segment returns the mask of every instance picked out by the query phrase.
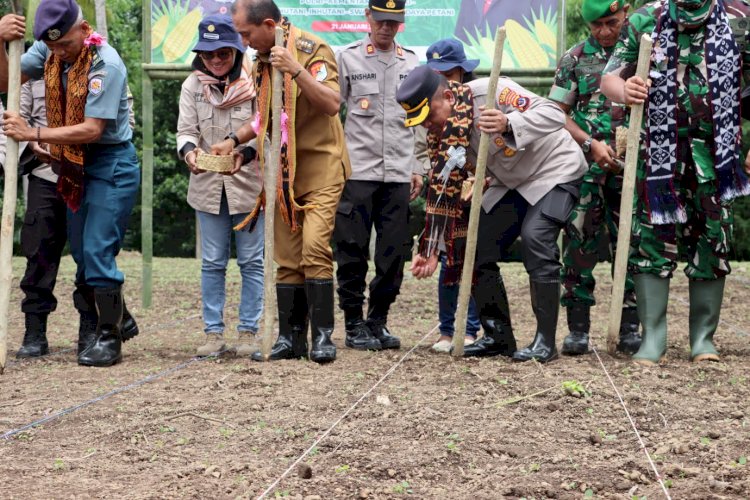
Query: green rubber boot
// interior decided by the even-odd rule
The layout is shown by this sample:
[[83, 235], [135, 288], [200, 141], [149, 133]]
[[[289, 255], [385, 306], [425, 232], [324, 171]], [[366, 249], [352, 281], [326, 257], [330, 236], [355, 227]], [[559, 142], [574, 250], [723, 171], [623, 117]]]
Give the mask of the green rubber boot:
[[669, 293], [670, 279], [648, 274], [641, 273], [633, 276], [638, 302], [638, 314], [643, 330], [642, 340], [639, 350], [633, 355], [633, 359], [637, 364], [650, 365], [655, 365], [659, 363], [666, 353], [667, 343], [667, 326], [666, 313]]
[[718, 325], [724, 290], [725, 277], [714, 280], [689, 280], [689, 299], [690, 303], [689, 324], [689, 329], [691, 352], [691, 360], [695, 362], [704, 361], [719, 361], [719, 355], [713, 344], [713, 337]]

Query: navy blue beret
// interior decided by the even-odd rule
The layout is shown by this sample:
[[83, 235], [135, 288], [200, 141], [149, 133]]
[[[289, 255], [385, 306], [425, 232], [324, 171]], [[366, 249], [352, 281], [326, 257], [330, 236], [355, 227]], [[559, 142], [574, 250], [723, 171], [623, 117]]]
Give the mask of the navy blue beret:
[[74, 25], [79, 16], [80, 8], [75, 0], [41, 0], [36, 12], [33, 32], [36, 39], [42, 41], [56, 41], [65, 35]]

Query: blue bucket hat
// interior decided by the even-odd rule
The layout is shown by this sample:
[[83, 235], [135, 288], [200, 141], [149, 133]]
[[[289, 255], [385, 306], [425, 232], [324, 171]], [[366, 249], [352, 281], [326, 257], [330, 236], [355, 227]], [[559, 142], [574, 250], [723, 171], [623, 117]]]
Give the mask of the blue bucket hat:
[[437, 41], [429, 46], [426, 52], [426, 64], [435, 71], [448, 71], [459, 66], [467, 73], [472, 72], [479, 64], [479, 59], [467, 60], [463, 45], [460, 41], [452, 38]]
[[246, 49], [241, 40], [240, 36], [235, 29], [230, 16], [219, 14], [215, 14], [204, 17], [199, 24], [198, 28], [199, 34], [197, 43], [193, 49], [193, 52], [208, 52], [227, 47], [237, 49], [240, 53], [244, 53]]

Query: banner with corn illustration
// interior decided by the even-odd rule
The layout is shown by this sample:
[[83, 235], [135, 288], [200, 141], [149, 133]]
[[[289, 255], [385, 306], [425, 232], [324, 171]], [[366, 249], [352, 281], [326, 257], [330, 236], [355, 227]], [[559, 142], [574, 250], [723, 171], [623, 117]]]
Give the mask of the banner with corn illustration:
[[[496, 28], [505, 24], [507, 31], [504, 66], [510, 68], [552, 68], [556, 65], [557, 0], [461, 0], [407, 0], [406, 24], [397, 38], [402, 45], [412, 48], [423, 59], [427, 47], [438, 39], [452, 37], [460, 39], [465, 45], [468, 57], [480, 59], [482, 68], [489, 68], [494, 45], [493, 36]], [[194, 56], [192, 49], [197, 40], [197, 27], [202, 16], [218, 13], [229, 14], [233, 0], [151, 0], [151, 19], [152, 63], [190, 64]], [[362, 38], [370, 29], [363, 16], [368, 0], [276, 0], [283, 13], [298, 27], [316, 34], [336, 48]]]

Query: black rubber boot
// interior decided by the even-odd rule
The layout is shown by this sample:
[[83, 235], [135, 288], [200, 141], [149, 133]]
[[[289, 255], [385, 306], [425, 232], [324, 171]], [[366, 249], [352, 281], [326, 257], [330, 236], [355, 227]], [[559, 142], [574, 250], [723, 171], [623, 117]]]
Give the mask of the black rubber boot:
[[[274, 361], [286, 359], [292, 359], [307, 358], [308, 354], [307, 334], [308, 320], [308, 306], [304, 285], [298, 284], [282, 284], [276, 284], [277, 304], [279, 323], [279, 335], [270, 353], [269, 361]], [[264, 361], [261, 351], [259, 351], [252, 354], [251, 358], [256, 361]]]
[[73, 295], [73, 302], [76, 309], [78, 310], [80, 319], [79, 326], [79, 334], [77, 352], [79, 356], [85, 351], [85, 349], [95, 341], [98, 321], [98, 314], [96, 308], [93, 288], [87, 285], [77, 285]]
[[105, 367], [114, 365], [122, 360], [121, 348], [122, 344], [121, 330], [123, 311], [123, 301], [120, 287], [112, 288], [94, 288], [94, 294], [98, 315], [98, 322], [94, 342], [87, 347], [78, 357], [78, 364], [88, 366]]
[[637, 352], [641, 344], [642, 338], [639, 332], [640, 323], [636, 307], [625, 307], [622, 312], [619, 341], [617, 345], [617, 351], [627, 354], [633, 354]]
[[123, 309], [122, 332], [122, 337], [123, 343], [133, 338], [139, 334], [139, 329], [137, 324], [135, 320], [128, 310], [126, 306], [124, 298], [123, 299]]
[[464, 348], [464, 357], [481, 357], [501, 355], [511, 357], [516, 349], [516, 343], [513, 333], [507, 296], [503, 281], [498, 271], [490, 271], [479, 274], [476, 284], [473, 288], [473, 295], [484, 331], [484, 335], [473, 344]]
[[345, 345], [350, 348], [360, 350], [371, 350], [378, 351], [383, 349], [383, 347], [378, 339], [374, 337], [372, 332], [362, 317], [362, 313], [361, 309], [348, 309], [344, 311], [345, 319]]
[[40, 357], [49, 353], [48, 342], [46, 336], [47, 323], [48, 313], [25, 313], [25, 332], [22, 346], [19, 349], [16, 354], [17, 359]]
[[566, 308], [567, 318], [569, 333], [564, 340], [561, 351], [565, 355], [579, 355], [587, 353], [589, 349], [590, 311], [590, 307], [586, 304], [576, 302]]
[[312, 335], [312, 346], [310, 352], [310, 359], [315, 362], [322, 363], [334, 361], [336, 357], [336, 345], [330, 340], [334, 327], [334, 288], [332, 279], [316, 279], [314, 280], [306, 280], [305, 285], [307, 294]]
[[400, 338], [392, 334], [387, 327], [387, 318], [390, 305], [378, 304], [371, 302], [368, 308], [368, 312], [367, 325], [373, 335], [380, 343], [383, 349], [399, 349], [401, 345]]
[[560, 282], [542, 282], [530, 280], [532, 308], [537, 319], [537, 328], [535, 338], [530, 345], [516, 352], [513, 356], [514, 361], [524, 362], [534, 359], [544, 364], [558, 357], [558, 353], [555, 343], [556, 328], [558, 319], [560, 295]]

